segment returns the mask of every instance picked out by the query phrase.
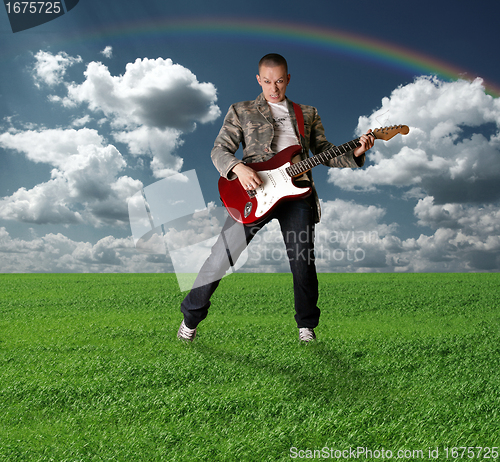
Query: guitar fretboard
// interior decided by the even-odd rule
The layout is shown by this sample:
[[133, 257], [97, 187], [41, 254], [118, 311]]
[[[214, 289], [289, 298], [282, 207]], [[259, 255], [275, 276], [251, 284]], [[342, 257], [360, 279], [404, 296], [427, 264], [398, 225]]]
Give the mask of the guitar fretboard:
[[291, 165], [285, 169], [288, 175], [292, 177], [298, 176], [310, 170], [314, 167], [334, 158], [345, 154], [360, 146], [359, 139], [358, 138], [341, 145], [333, 147], [319, 154], [313, 156]]

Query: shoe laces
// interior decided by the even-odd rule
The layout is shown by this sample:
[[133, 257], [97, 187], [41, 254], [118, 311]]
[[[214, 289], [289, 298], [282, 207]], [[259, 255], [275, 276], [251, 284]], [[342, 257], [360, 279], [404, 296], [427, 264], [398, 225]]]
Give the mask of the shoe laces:
[[313, 329], [311, 328], [300, 328], [299, 331], [299, 339], [302, 341], [308, 342], [312, 340], [316, 339], [315, 333]]
[[192, 341], [195, 337], [196, 333], [196, 328], [192, 329], [186, 326], [186, 325], [183, 320], [181, 324], [180, 329], [179, 327], [178, 337], [183, 339]]

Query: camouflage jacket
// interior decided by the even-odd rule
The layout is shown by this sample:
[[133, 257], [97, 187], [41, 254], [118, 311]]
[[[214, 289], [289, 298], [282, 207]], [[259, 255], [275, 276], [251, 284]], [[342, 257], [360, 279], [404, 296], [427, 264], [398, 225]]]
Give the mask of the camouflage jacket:
[[[211, 152], [212, 161], [219, 172], [224, 178], [233, 179], [237, 176], [231, 171], [237, 163], [244, 162], [248, 164], [267, 161], [276, 154], [271, 148], [274, 133], [271, 112], [262, 93], [253, 101], [246, 101], [234, 104], [229, 109]], [[315, 107], [300, 104], [304, 119], [304, 137], [300, 136], [292, 102], [287, 98], [289, 113], [298, 138], [300, 138], [303, 150], [302, 158], [309, 157], [309, 150], [315, 155], [335, 146], [327, 141], [322, 123]], [[343, 156], [337, 157], [325, 163], [328, 167], [347, 168], [354, 168], [361, 167], [365, 160], [365, 154], [356, 159], [351, 152]], [[316, 204], [316, 222], [319, 222], [321, 214], [319, 201], [312, 177], [311, 172], [308, 172], [313, 188], [313, 193]], [[243, 156], [241, 160], [234, 156], [241, 143], [243, 150]]]

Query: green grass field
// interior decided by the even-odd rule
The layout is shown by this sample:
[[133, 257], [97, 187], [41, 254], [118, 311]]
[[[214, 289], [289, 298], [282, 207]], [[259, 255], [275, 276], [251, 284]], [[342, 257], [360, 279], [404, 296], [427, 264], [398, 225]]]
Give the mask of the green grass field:
[[[320, 274], [320, 305], [322, 316], [315, 344], [299, 344], [293, 317], [293, 298], [290, 274], [240, 274], [225, 278], [215, 295], [209, 317], [200, 325], [195, 343], [186, 345], [175, 338], [181, 319], [179, 306], [184, 294], [178, 291], [175, 275], [103, 275], [0, 275], [0, 461], [264, 461], [329, 457], [355, 447], [375, 451], [372, 457], [358, 457], [363, 460], [381, 460], [382, 449], [415, 460], [491, 459], [500, 443], [500, 274]], [[453, 452], [452, 447], [475, 448], [472, 453]]]

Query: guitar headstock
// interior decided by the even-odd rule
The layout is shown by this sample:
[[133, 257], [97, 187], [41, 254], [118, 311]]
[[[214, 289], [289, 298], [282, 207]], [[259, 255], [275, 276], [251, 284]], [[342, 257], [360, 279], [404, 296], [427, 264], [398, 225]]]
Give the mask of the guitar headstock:
[[391, 139], [397, 134], [405, 135], [409, 133], [409, 127], [405, 125], [399, 125], [395, 126], [391, 126], [382, 128], [375, 129], [371, 132], [376, 139], [381, 139], [386, 141]]

